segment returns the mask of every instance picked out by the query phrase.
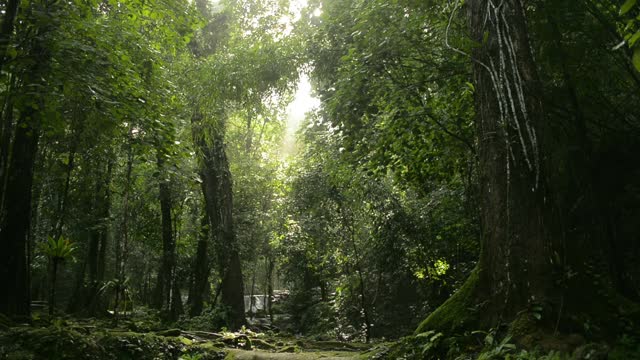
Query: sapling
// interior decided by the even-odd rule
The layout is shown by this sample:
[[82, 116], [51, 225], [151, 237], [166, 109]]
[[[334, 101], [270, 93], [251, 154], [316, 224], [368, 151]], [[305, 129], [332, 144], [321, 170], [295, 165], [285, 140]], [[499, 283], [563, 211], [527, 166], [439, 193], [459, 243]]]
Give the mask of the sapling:
[[49, 305], [49, 315], [52, 315], [55, 307], [55, 296], [56, 282], [58, 266], [67, 260], [72, 258], [76, 247], [67, 239], [60, 235], [56, 241], [50, 235], [43, 247], [43, 252], [49, 258], [51, 272], [50, 273], [50, 285], [48, 305]]

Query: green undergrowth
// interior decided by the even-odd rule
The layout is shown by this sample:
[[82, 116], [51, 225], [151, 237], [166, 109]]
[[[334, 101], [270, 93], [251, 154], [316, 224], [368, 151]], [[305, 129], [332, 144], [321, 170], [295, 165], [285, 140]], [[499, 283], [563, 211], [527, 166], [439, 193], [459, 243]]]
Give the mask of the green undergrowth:
[[221, 331], [217, 332], [176, 328], [167, 328], [141, 332], [132, 330], [139, 327], [135, 322], [121, 321], [116, 328], [111, 320], [78, 320], [57, 318], [52, 320], [41, 319], [30, 325], [17, 325], [7, 322], [0, 330], [0, 359], [24, 360], [31, 359], [85, 359], [108, 360], [122, 359], [221, 360], [288, 360], [339, 359], [404, 360], [417, 359], [452, 360], [487, 360], [500, 359], [523, 360], [562, 360], [603, 359], [617, 360], [640, 359], [640, 337], [633, 332], [608, 343], [591, 342], [580, 335], [550, 335], [539, 332], [526, 337], [518, 336], [518, 326], [505, 326], [487, 331], [466, 331], [451, 335], [433, 330], [426, 331], [391, 342], [373, 344], [349, 343], [334, 341], [316, 341], [308, 338], [288, 336], [271, 333], [257, 333], [245, 328], [237, 332]]
[[540, 337], [537, 342], [528, 343], [526, 347], [519, 342], [514, 340], [506, 331], [474, 331], [450, 336], [431, 330], [419, 334], [403, 338], [392, 344], [379, 345], [371, 350], [366, 354], [366, 359], [405, 360], [498, 360], [502, 359], [513, 360], [569, 360], [606, 359], [611, 360], [640, 359], [640, 338], [627, 335], [621, 337], [611, 344], [591, 342], [587, 342], [583, 339], [572, 336], [561, 335]]
[[171, 337], [163, 336], [153, 333], [139, 333], [121, 329], [106, 329], [72, 323], [57, 323], [46, 327], [23, 326], [13, 327], [0, 331], [0, 359], [26, 360], [35, 359], [49, 359], [54, 360], [63, 359], [132, 360], [179, 359], [196, 358], [202, 360], [224, 359], [225, 354], [221, 348], [202, 344], [194, 344], [184, 337]]
[[117, 328], [111, 320], [79, 320], [56, 318], [49, 320], [45, 318], [40, 318], [29, 325], [6, 324], [0, 331], [0, 359], [53, 359], [94, 359], [99, 360], [132, 359], [210, 360], [227, 359], [333, 359], [358, 358], [360, 353], [369, 349], [370, 345], [360, 344], [352, 344], [335, 341], [316, 341], [303, 338], [289, 337], [267, 333], [258, 333], [244, 328], [237, 332], [222, 331], [218, 332], [175, 328], [139, 332], [131, 329], [142, 327], [137, 324], [140, 320], [130, 321], [120, 321]]

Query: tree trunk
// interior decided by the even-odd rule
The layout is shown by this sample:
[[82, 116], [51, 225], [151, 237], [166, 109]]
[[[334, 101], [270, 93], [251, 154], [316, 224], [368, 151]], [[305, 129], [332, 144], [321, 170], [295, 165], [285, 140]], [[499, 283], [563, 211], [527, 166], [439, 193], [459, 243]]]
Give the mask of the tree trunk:
[[254, 311], [254, 308], [256, 304], [255, 301], [255, 294], [256, 280], [259, 258], [255, 260], [254, 266], [252, 272], [252, 280], [250, 290], [250, 305], [249, 310], [248, 310], [251, 318], [253, 319], [255, 316], [256, 311]]
[[[472, 56], [475, 88], [477, 146], [478, 150], [482, 238], [479, 262], [472, 275], [457, 293], [420, 325], [418, 331], [434, 328], [454, 330], [465, 325], [488, 327], [513, 320], [518, 313], [535, 305], [541, 305], [550, 297], [553, 284], [551, 269], [551, 245], [547, 240], [544, 203], [545, 191], [541, 162], [540, 138], [543, 116], [537, 77], [531, 53], [523, 8], [519, 0], [496, 2], [484, 0], [474, 0], [467, 3], [472, 39], [483, 45], [474, 49]], [[467, 311], [466, 307], [474, 307], [476, 311]]]
[[184, 314], [184, 309], [182, 301], [182, 297], [180, 289], [180, 282], [177, 276], [174, 274], [173, 278], [171, 295], [170, 312], [170, 319], [174, 321], [178, 320], [180, 315]]
[[5, 190], [4, 216], [0, 225], [0, 265], [0, 288], [7, 296], [0, 296], [0, 313], [19, 318], [30, 318], [29, 287], [27, 261], [27, 238], [30, 230], [31, 210], [31, 195], [35, 158], [37, 153], [39, 133], [38, 128], [38, 120], [35, 109], [27, 109], [23, 113], [16, 129], [11, 159], [9, 165]]
[[208, 262], [209, 229], [208, 220], [206, 215], [201, 218], [201, 232], [197, 247], [196, 257], [193, 268], [192, 282], [189, 294], [189, 310], [190, 316], [195, 316], [200, 315], [203, 309], [204, 295], [208, 293], [210, 268]]
[[48, 310], [50, 316], [54, 315], [55, 305], [56, 282], [57, 272], [59, 261], [56, 257], [52, 259], [50, 278], [49, 300], [48, 302], [49, 312]]
[[161, 213], [163, 252], [161, 263], [158, 273], [153, 306], [159, 309], [165, 305], [169, 306], [171, 302], [171, 294], [175, 264], [175, 240], [173, 236], [171, 211], [172, 207], [171, 198], [171, 191], [169, 182], [164, 179], [165, 174], [164, 167], [164, 153], [158, 149], [158, 168], [160, 173], [159, 194]]
[[267, 273], [266, 282], [267, 282], [266, 307], [267, 312], [268, 312], [271, 323], [273, 323], [274, 320], [272, 308], [273, 296], [274, 296], [273, 281], [273, 274], [275, 267], [275, 262], [272, 256], [270, 254], [268, 258]]
[[131, 124], [128, 131], [127, 152], [127, 159], [124, 190], [122, 198], [122, 221], [120, 225], [120, 234], [116, 237], [115, 252], [115, 274], [114, 278], [118, 280], [124, 280], [125, 257], [124, 250], [128, 247], [129, 209], [129, 199], [131, 187], [134, 158], [133, 147], [133, 125]]
[[[4, 196], [5, 182], [8, 165], [10, 146], [14, 128], [14, 106], [13, 99], [11, 95], [7, 95], [5, 98], [5, 103], [0, 117], [2, 120], [2, 125], [0, 139], [0, 207], [4, 202]], [[15, 90], [16, 84], [16, 76], [11, 76], [10, 79], [7, 91], [10, 94]], [[0, 212], [0, 219], [5, 215]]]
[[[197, 129], [201, 126], [202, 114], [196, 113], [192, 120], [195, 141], [198, 146], [202, 156], [202, 166], [201, 173], [203, 182], [202, 187], [205, 200], [206, 213], [209, 218], [210, 229], [214, 238], [215, 251], [218, 258], [219, 273], [221, 277], [221, 304], [229, 309], [229, 328], [234, 329], [239, 328], [247, 322], [244, 316], [244, 290], [243, 279], [237, 241], [233, 227], [233, 200], [231, 175], [225, 149], [223, 133], [217, 129], [212, 129], [211, 140], [208, 144], [203, 137], [199, 135]], [[224, 124], [218, 124], [218, 128], [224, 128]]]

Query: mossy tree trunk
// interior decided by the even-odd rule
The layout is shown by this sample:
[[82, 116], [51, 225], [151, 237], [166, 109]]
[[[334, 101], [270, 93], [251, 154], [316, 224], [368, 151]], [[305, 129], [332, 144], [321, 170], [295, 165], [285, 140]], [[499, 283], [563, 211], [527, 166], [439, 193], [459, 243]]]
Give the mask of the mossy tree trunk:
[[[570, 179], [576, 186], [576, 201], [567, 202], [563, 187], [555, 183], [554, 162], [550, 155], [555, 147], [585, 141], [571, 136], [559, 140], [545, 120], [543, 95], [532, 56], [525, 8], [519, 0], [496, 1], [473, 0], [466, 3], [471, 36], [479, 45], [471, 54], [474, 74], [480, 210], [482, 234], [480, 255], [477, 267], [462, 288], [426, 319], [418, 328], [417, 332], [433, 329], [450, 332], [465, 329], [488, 329], [527, 316], [535, 327], [546, 327], [554, 330], [581, 331], [582, 324], [572, 324], [570, 318], [576, 315], [590, 317], [609, 336], [615, 328], [615, 314], [626, 316], [638, 314], [638, 306], [619, 295], [611, 279], [613, 275], [606, 231], [606, 217], [596, 215], [598, 207], [592, 178]], [[584, 155], [561, 159], [569, 166], [592, 166]], [[582, 220], [576, 217], [576, 211], [584, 214]], [[575, 136], [585, 136], [578, 130]], [[556, 142], [549, 141], [553, 134]]]
[[482, 235], [479, 262], [473, 274], [459, 292], [437, 310], [419, 327], [419, 331], [429, 328], [452, 329], [462, 326], [492, 327], [501, 322], [510, 322], [521, 311], [545, 301], [551, 293], [553, 282], [550, 259], [551, 247], [546, 232], [545, 191], [541, 149], [541, 130], [544, 117], [535, 68], [531, 53], [523, 8], [518, 0], [498, 2], [475, 0], [466, 3], [472, 39], [483, 45], [474, 49], [472, 56], [475, 90], [477, 149], [478, 153]]

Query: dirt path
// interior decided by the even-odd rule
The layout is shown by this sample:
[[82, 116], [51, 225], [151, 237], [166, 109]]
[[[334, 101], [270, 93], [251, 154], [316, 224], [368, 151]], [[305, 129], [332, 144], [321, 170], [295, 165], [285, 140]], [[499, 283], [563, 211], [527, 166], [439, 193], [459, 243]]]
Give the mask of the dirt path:
[[328, 360], [355, 360], [360, 359], [359, 353], [355, 352], [323, 351], [314, 351], [295, 353], [273, 353], [261, 351], [250, 351], [233, 349], [228, 351], [228, 354], [225, 360], [313, 360], [317, 359]]

